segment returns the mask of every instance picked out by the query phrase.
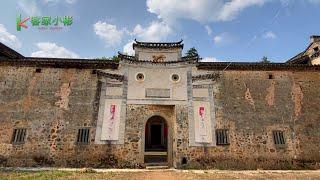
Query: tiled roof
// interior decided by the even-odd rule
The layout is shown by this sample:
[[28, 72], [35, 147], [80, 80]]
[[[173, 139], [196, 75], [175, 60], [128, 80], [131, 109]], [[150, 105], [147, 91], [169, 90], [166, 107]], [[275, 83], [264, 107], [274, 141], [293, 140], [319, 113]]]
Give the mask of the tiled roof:
[[116, 62], [110, 60], [92, 59], [81, 59], [59, 58], [52, 58], [30, 57], [25, 57], [20, 54], [7, 46], [0, 42], [0, 66], [10, 65], [11, 66], [22, 66], [43, 67], [47, 67], [68, 68], [106, 68], [117, 69], [119, 64]]
[[310, 59], [308, 55], [304, 55], [304, 53], [301, 53], [299, 54], [295, 57], [285, 62], [288, 64], [308, 64], [310, 61]]
[[184, 56], [186, 57], [181, 57], [181, 59], [177, 61], [169, 61], [159, 62], [155, 62], [152, 60], [138, 60], [135, 56], [131, 56], [129, 55], [123, 54], [120, 52], [118, 52], [118, 55], [121, 60], [124, 60], [132, 62], [132, 63], [135, 62], [140, 63], [138, 62], [153, 63], [164, 63], [168, 64], [172, 63], [189, 62], [198, 62], [200, 60], [199, 56], [194, 56], [190, 57]]
[[111, 60], [90, 59], [78, 59], [58, 58], [39, 58], [25, 57], [27, 58], [15, 59], [10, 59], [6, 58], [0, 60], [0, 65], [21, 66], [43, 67], [64, 68], [80, 68], [87, 69], [85, 68], [91, 69], [100, 68], [117, 69], [119, 64], [118, 63]]
[[118, 57], [121, 59], [135, 60], [139, 60], [134, 56], [130, 56], [130, 55], [123, 54], [120, 52], [118, 52]]
[[[320, 65], [310, 65], [305, 63], [309, 58], [309, 56], [303, 55], [305, 51], [285, 63], [262, 63], [240, 62], [198, 62], [199, 58], [198, 56], [192, 57], [182, 57], [180, 61], [176, 61], [158, 62], [137, 60], [135, 56], [130, 56], [119, 53], [119, 57], [124, 60], [130, 63], [140, 63], [163, 64], [186, 63], [191, 63], [196, 65], [198, 69], [207, 70], [301, 70], [320, 71]], [[118, 69], [119, 63], [111, 60], [91, 59], [80, 59], [58, 58], [25, 57], [8, 47], [1, 43], [0, 44], [0, 66], [20, 66], [43, 67], [63, 68], [98, 69]], [[165, 43], [168, 44], [172, 44], [174, 46], [182, 45], [182, 41], [174, 43]], [[157, 44], [164, 44], [162, 43], [154, 43]]]
[[13, 59], [22, 58], [25, 56], [23, 56], [17, 52], [3, 44], [3, 43], [0, 42], [0, 59], [1, 57], [4, 58], [8, 58]]
[[190, 61], [191, 60], [199, 62], [198, 61], [202, 59], [197, 55], [195, 56], [193, 56], [189, 57], [191, 56], [187, 56], [181, 57], [182, 62], [183, 61]]
[[309, 57], [306, 55], [305, 54], [307, 50], [311, 47], [312, 43], [310, 43], [306, 49], [300, 53], [293, 57], [287, 61], [286, 62], [286, 63], [291, 64], [307, 64], [309, 61]]
[[118, 81], [123, 81], [124, 80], [124, 76], [122, 75], [117, 74], [113, 74], [102, 71], [97, 71], [97, 74], [101, 76], [107, 77], [113, 79], [120, 80]]
[[264, 63], [238, 62], [201, 62], [197, 63], [197, 69], [208, 70], [255, 70], [264, 71], [283, 70], [302, 70], [319, 71], [320, 69], [320, 65], [297, 64], [281, 63]]
[[172, 48], [183, 48], [183, 46], [182, 41], [184, 40], [181, 40], [177, 42], [169, 42], [165, 43], [153, 42], [143, 42], [137, 41], [135, 38], [135, 43], [133, 43], [133, 49], [135, 49], [135, 47], [153, 48], [161, 48], [165, 49]]
[[309, 64], [312, 59], [317, 57], [319, 56], [319, 52], [314, 52], [313, 54], [307, 53], [308, 51], [315, 43], [319, 45], [320, 41], [320, 36], [316, 35], [313, 35], [309, 38], [311, 39], [311, 43], [309, 44], [305, 50], [293, 57], [287, 61], [286, 62], [286, 63], [291, 64]]

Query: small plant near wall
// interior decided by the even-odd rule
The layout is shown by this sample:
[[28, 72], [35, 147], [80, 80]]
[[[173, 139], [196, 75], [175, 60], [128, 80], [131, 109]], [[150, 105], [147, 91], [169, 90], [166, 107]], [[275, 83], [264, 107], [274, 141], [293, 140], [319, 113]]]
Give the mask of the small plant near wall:
[[262, 60], [258, 62], [260, 63], [264, 63], [265, 64], [272, 63], [268, 58], [267, 56], [263, 56], [263, 58], [261, 59]]

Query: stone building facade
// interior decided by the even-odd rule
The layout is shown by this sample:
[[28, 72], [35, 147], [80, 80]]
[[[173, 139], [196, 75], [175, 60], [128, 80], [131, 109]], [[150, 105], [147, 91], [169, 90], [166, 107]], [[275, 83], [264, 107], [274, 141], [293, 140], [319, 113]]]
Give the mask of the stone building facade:
[[136, 55], [130, 56], [119, 53], [120, 62], [92, 59], [26, 58], [1, 43], [0, 47], [0, 165], [5, 166], [52, 166], [75, 167], [143, 167], [149, 164], [163, 164], [177, 168], [225, 168], [248, 169], [262, 168], [267, 169], [318, 168], [320, 160], [320, 94], [320, 66], [318, 66], [320, 40], [319, 36], [312, 36], [312, 40], [307, 49], [285, 63], [280, 63], [200, 62], [198, 57], [182, 57], [183, 41], [170, 43], [153, 43], [136, 41], [133, 45]]

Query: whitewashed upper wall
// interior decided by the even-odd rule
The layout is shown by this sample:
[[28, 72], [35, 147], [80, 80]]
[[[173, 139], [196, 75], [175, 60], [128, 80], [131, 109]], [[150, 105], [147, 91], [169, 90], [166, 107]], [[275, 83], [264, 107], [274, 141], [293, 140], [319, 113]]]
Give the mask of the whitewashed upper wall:
[[311, 61], [311, 64], [314, 65], [320, 65], [320, 56], [316, 58]]
[[[128, 92], [127, 96], [128, 100], [150, 100], [155, 99], [166, 100], [170, 101], [171, 100], [182, 100], [186, 101], [188, 99], [187, 94], [187, 73], [188, 67], [180, 67], [172, 68], [164, 66], [163, 67], [159, 66], [141, 67], [136, 67], [128, 67], [128, 76], [127, 74], [128, 82]], [[170, 90], [170, 98], [154, 98], [146, 97], [146, 93], [147, 89], [165, 89]], [[143, 73], [145, 77], [143, 81], [137, 81], [136, 77], [138, 73]], [[178, 82], [173, 82], [171, 78], [173, 74], [179, 75], [180, 79]]]

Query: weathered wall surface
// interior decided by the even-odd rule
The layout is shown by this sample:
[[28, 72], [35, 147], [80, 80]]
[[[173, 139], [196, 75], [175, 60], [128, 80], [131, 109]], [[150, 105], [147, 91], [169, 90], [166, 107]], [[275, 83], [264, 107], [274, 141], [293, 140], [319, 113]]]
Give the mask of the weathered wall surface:
[[[160, 114], [169, 120], [173, 115], [173, 106], [140, 106], [128, 105], [129, 112], [126, 122], [125, 143], [121, 145], [94, 144], [95, 130], [97, 119], [99, 97], [100, 89], [97, 76], [96, 74], [92, 74], [92, 70], [42, 68], [40, 73], [35, 72], [36, 68], [28, 67], [6, 67], [2, 66], [0, 74], [1, 89], [0, 106], [0, 165], [5, 166], [63, 166], [80, 167], [84, 166], [99, 167], [140, 167], [143, 162], [142, 145], [141, 145], [144, 127], [147, 120], [145, 117], [150, 117], [154, 114]], [[24, 144], [14, 145], [11, 142], [14, 128], [26, 128], [27, 132], [26, 139]], [[86, 145], [77, 145], [76, 141], [78, 128], [83, 128], [90, 127], [90, 142]]]
[[[143, 163], [144, 126], [148, 118], [154, 115], [161, 115], [167, 120], [170, 130], [171, 146], [169, 150], [172, 154], [172, 164], [181, 168], [181, 161], [184, 156], [188, 162], [187, 166], [205, 165], [221, 168], [289, 168], [320, 164], [320, 110], [319, 106], [320, 72], [293, 72], [277, 71], [273, 72], [257, 71], [226, 71], [214, 84], [214, 98], [216, 118], [216, 129], [224, 128], [229, 129], [230, 145], [226, 146], [206, 147], [189, 147], [188, 118], [188, 108], [184, 105], [169, 106], [151, 105], [127, 105], [127, 112], [124, 145], [94, 144], [95, 128], [97, 120], [99, 93], [98, 78], [91, 70], [42, 68], [41, 73], [35, 73], [35, 68], [29, 67], [14, 67], [0, 66], [0, 73], [0, 161], [1, 165], [16, 166], [50, 165], [57, 166], [83, 166], [106, 167], [114, 166], [125, 167], [140, 167]], [[13, 128], [27, 128], [26, 143], [21, 145], [11, 145]], [[90, 145], [76, 145], [77, 128], [90, 127]], [[278, 149], [274, 144], [272, 137], [272, 130], [281, 130], [285, 131], [286, 146]], [[268, 79], [270, 72], [274, 78]]]
[[320, 63], [320, 56], [316, 58], [311, 61], [312, 65], [319, 65]]
[[[23, 67], [8, 67], [2, 66], [0, 72], [1, 90], [0, 104], [1, 102], [0, 123], [0, 154], [7, 158], [7, 164], [12, 165], [30, 166], [34, 164], [33, 158], [45, 158], [48, 162], [53, 161], [58, 164], [70, 160], [63, 157], [72, 157], [76, 159], [77, 155], [81, 155], [88, 154], [90, 148], [84, 147], [78, 147], [74, 144], [77, 133], [77, 128], [82, 127], [94, 127], [96, 118], [97, 106], [96, 102], [97, 90], [97, 76], [91, 74], [91, 70], [42, 68], [41, 73], [36, 73], [35, 68]], [[21, 145], [12, 145], [11, 142], [13, 128], [27, 128], [26, 143]], [[94, 132], [91, 130], [90, 139], [94, 139]], [[71, 164], [74, 162], [67, 162]]]
[[[212, 148], [195, 149], [191, 148], [186, 152], [186, 157], [192, 157], [196, 163], [206, 163], [216, 167], [225, 168], [282, 168], [307, 167], [319, 165], [320, 159], [320, 144], [318, 143], [320, 139], [320, 127], [319, 123], [320, 119], [319, 106], [317, 103], [320, 99], [319, 92], [319, 86], [320, 74], [315, 72], [296, 72], [232, 71], [226, 71], [216, 83], [216, 90], [214, 93], [216, 117], [216, 129], [229, 129], [230, 141], [230, 145], [226, 146], [219, 146]], [[274, 143], [272, 135], [273, 130], [283, 130], [287, 146], [283, 148], [277, 148]], [[269, 74], [272, 74], [274, 79], [269, 79]]]

